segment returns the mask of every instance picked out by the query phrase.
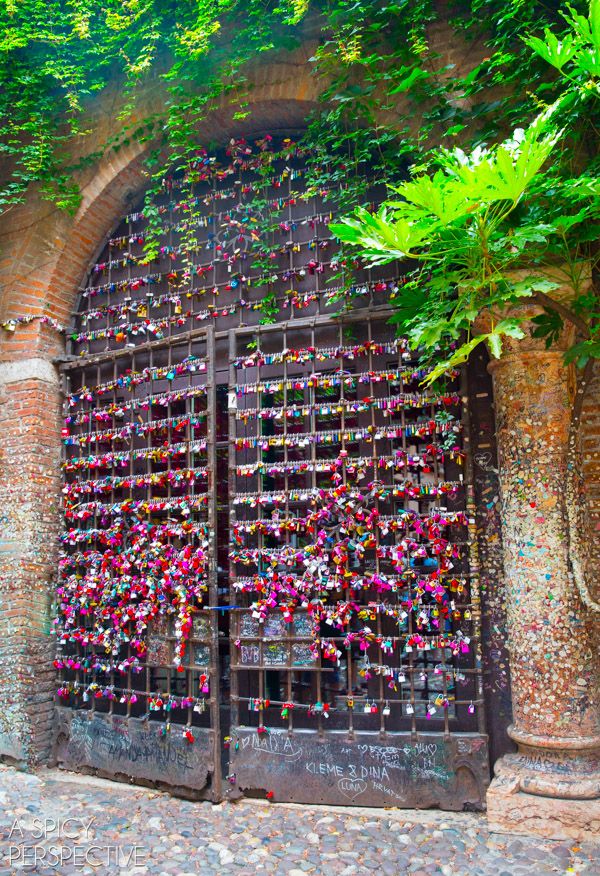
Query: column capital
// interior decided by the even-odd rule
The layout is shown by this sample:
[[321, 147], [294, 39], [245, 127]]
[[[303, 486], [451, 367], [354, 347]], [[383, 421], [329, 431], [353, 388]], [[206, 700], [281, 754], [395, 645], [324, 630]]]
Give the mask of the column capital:
[[39, 357], [31, 357], [14, 361], [4, 362], [0, 362], [0, 386], [30, 380], [38, 380], [58, 386], [59, 380], [58, 371], [50, 360]]

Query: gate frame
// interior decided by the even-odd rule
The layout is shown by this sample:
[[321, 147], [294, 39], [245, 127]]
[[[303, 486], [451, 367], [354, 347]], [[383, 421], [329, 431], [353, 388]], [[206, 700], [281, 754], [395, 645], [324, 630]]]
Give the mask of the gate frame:
[[[130, 746], [136, 740], [126, 733], [134, 729], [133, 737], [140, 736], [149, 725], [148, 712], [139, 718], [128, 715], [113, 715], [111, 702], [108, 713], [95, 713], [94, 709], [73, 708], [55, 703], [56, 723], [53, 743], [54, 759], [60, 767], [62, 762], [69, 768], [82, 768], [107, 778], [126, 781], [137, 778], [146, 783], [186, 796], [220, 802], [223, 798], [220, 716], [220, 668], [218, 642], [217, 538], [216, 429], [215, 332], [214, 326], [210, 325], [137, 345], [133, 348], [112, 350], [85, 357], [71, 358], [58, 364], [64, 413], [67, 409], [69, 374], [112, 361], [116, 364], [117, 359], [132, 359], [145, 353], [151, 357], [153, 350], [187, 344], [190, 351], [193, 340], [205, 340], [207, 427], [206, 433], [207, 485], [207, 521], [209, 549], [207, 604], [197, 614], [206, 613], [210, 628], [209, 645], [210, 662], [208, 666], [210, 687], [208, 707], [210, 722], [209, 728], [195, 727], [197, 734], [207, 737], [212, 760], [207, 759], [207, 776], [211, 776], [209, 788], [191, 789], [183, 783], [166, 782], [158, 776], [130, 775], [125, 771], [116, 774], [105, 766], [98, 765], [102, 759], [100, 752], [105, 749], [105, 760], [109, 761], [116, 751], [122, 751], [128, 747], [120, 741], [127, 738]], [[75, 751], [69, 754], [69, 745], [71, 726], [76, 716], [86, 714], [94, 738], [76, 747]], [[105, 726], [111, 721], [113, 727], [91, 726], [98, 717]], [[178, 744], [175, 756], [178, 760], [185, 756]], [[65, 446], [63, 442], [61, 457], [63, 461], [66, 457]], [[94, 764], [94, 748], [98, 752]], [[141, 741], [140, 745], [145, 747], [149, 743]], [[66, 735], [66, 740], [61, 744], [61, 737]], [[155, 733], [157, 745], [161, 743]]]
[[[316, 802], [319, 793], [326, 795], [318, 801], [331, 805], [371, 805], [384, 807], [396, 804], [404, 808], [426, 808], [433, 805], [443, 810], [461, 810], [463, 805], [453, 805], [453, 794], [418, 794], [407, 802], [379, 799], [356, 799], [362, 791], [352, 797], [352, 784], [345, 804], [328, 776], [317, 785], [307, 773], [291, 772], [282, 776], [261, 768], [261, 752], [282, 754], [285, 740], [309, 739], [330, 759], [340, 752], [351, 752], [351, 743], [384, 747], [395, 742], [417, 745], [422, 741], [426, 744], [433, 739], [444, 742], [444, 758], [458, 771], [465, 768], [471, 773], [478, 798], [476, 803], [464, 802], [465, 808], [484, 809], [486, 789], [491, 779], [483, 684], [482, 643], [482, 619], [473, 475], [467, 373], [464, 367], [460, 374], [461, 420], [463, 429], [465, 508], [467, 517], [469, 594], [471, 606], [474, 685], [477, 698], [477, 732], [405, 731], [370, 732], [329, 730], [323, 733], [322, 722], [313, 730], [295, 729], [291, 732], [280, 728], [272, 729], [264, 744], [256, 743], [256, 728], [239, 723], [239, 665], [234, 639], [234, 624], [230, 625], [231, 683], [231, 711], [230, 732], [232, 742], [229, 753], [229, 780], [233, 786], [225, 792], [232, 800], [244, 796], [244, 788], [233, 787], [238, 782], [240, 769], [244, 772], [241, 752], [248, 749], [249, 764], [244, 774], [255, 778], [253, 796], [265, 789], [278, 799], [288, 802]], [[393, 314], [393, 310], [387, 305], [359, 309], [335, 315], [323, 314], [305, 318], [294, 318], [271, 324], [256, 326], [240, 326], [227, 332], [217, 333], [217, 337], [229, 336], [229, 393], [236, 383], [234, 362], [238, 353], [238, 340], [246, 335], [260, 339], [262, 334], [357, 323], [368, 317], [370, 325]], [[230, 407], [228, 412], [229, 428], [229, 495], [231, 503], [236, 491], [235, 433], [236, 411]], [[288, 790], [301, 775], [303, 779], [299, 797], [288, 796]], [[231, 581], [235, 576], [234, 563], [230, 561], [230, 603], [234, 605]], [[236, 508], [230, 504], [230, 532], [236, 523]], [[347, 772], [333, 774], [341, 782], [349, 782]], [[333, 751], [326, 749], [328, 744], [334, 743]], [[294, 763], [299, 759], [294, 756], [287, 762]]]

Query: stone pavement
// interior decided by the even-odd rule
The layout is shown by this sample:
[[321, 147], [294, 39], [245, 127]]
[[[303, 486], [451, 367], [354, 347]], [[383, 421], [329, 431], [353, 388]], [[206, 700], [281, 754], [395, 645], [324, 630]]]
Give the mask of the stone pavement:
[[546, 841], [531, 837], [490, 834], [483, 815], [407, 810], [384, 810], [297, 806], [250, 800], [235, 804], [193, 803], [147, 789], [49, 770], [30, 776], [0, 765], [0, 875], [18, 872], [76, 874], [207, 874], [254, 876], [258, 874], [337, 876], [378, 872], [384, 876], [431, 876], [545, 876], [549, 874], [600, 876], [600, 844]]

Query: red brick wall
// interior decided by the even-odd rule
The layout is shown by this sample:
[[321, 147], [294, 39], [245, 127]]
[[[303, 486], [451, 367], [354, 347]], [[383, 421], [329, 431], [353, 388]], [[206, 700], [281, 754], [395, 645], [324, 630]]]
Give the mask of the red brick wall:
[[[52, 663], [53, 644], [49, 635], [50, 617], [50, 593], [48, 585], [54, 578], [57, 558], [56, 535], [59, 523], [59, 446], [56, 438], [59, 425], [59, 395], [57, 382], [37, 379], [23, 379], [0, 386], [0, 432], [2, 436], [0, 496], [0, 656], [1, 677], [0, 692], [0, 749], [18, 760], [47, 759], [50, 752], [52, 713], [52, 692], [55, 684]], [[0, 367], [0, 380], [4, 376]]]

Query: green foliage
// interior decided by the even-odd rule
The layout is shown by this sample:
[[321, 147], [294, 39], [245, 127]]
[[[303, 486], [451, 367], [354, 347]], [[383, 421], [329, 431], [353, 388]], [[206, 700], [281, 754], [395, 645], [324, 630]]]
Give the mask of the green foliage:
[[260, 310], [263, 315], [259, 321], [260, 324], [270, 324], [275, 322], [280, 309], [273, 291], [270, 291], [264, 295], [260, 302]]
[[[124, 0], [0, 0], [0, 148], [5, 159], [0, 210], [21, 199], [29, 185], [37, 184], [43, 197], [72, 212], [79, 201], [73, 172], [84, 163], [92, 163], [106, 149], [118, 149], [134, 140], [156, 144], [147, 163], [157, 181], [169, 164], [186, 169], [201, 139], [201, 124], [210, 108], [225, 96], [230, 103], [232, 118], [245, 118], [249, 112], [245, 76], [248, 61], [268, 52], [279, 52], [297, 45], [306, 16], [320, 17], [321, 35], [313, 63], [322, 84], [322, 106], [309, 127], [306, 143], [314, 149], [313, 182], [321, 187], [344, 180], [340, 206], [350, 209], [369, 198], [363, 170], [368, 165], [376, 179], [392, 184], [403, 179], [408, 161], [421, 161], [435, 142], [459, 137], [476, 118], [475, 135], [503, 126], [518, 112], [522, 123], [531, 110], [518, 98], [529, 89], [542, 96], [553, 87], [548, 71], [520, 39], [525, 32], [576, 24], [586, 36], [581, 1], [564, 18], [554, 6], [531, 1], [507, 4], [502, 0], [462, 0], [454, 5], [452, 22], [457, 37], [487, 43], [490, 55], [473, 70], [460, 75], [430, 48], [427, 28], [439, 18], [433, 0], [282, 0], [276, 3], [265, 0]], [[109, 143], [96, 141], [95, 96], [110, 86], [128, 99], [121, 109], [123, 128]], [[161, 77], [168, 87], [168, 99], [161, 115], [128, 123], [138, 88], [152, 77]], [[554, 51], [574, 53], [566, 65], [574, 76], [581, 68], [576, 45], [564, 42]], [[591, 26], [590, 38], [597, 39], [597, 25]], [[490, 88], [501, 87], [491, 99]], [[474, 105], [466, 109], [465, 97]]]
[[[42, 197], [71, 212], [79, 203], [76, 170], [136, 141], [146, 147], [150, 187], [144, 210], [150, 219], [145, 254], [154, 258], [162, 219], [152, 202], [168, 167], [186, 176], [190, 193], [202, 138], [202, 122], [217, 103], [229, 105], [232, 119], [245, 119], [251, 111], [251, 93], [247, 81], [249, 63], [264, 55], [284, 52], [299, 44], [307, 18], [318, 44], [311, 62], [321, 90], [319, 106], [309, 120], [304, 142], [311, 151], [308, 184], [314, 192], [331, 191], [342, 211], [358, 210], [339, 233], [354, 251], [359, 231], [366, 234], [364, 253], [377, 263], [393, 258], [414, 259], [415, 270], [395, 298], [397, 325], [430, 347], [452, 345], [455, 359], [463, 355], [456, 347], [478, 310], [529, 294], [527, 283], [507, 280], [507, 271], [524, 264], [567, 263], [572, 274], [597, 239], [597, 114], [588, 110], [598, 86], [598, 1], [572, 3], [525, 0], [457, 0], [450, 4], [450, 37], [457, 59], [473, 57], [473, 66], [455, 65], [435, 51], [431, 27], [441, 27], [439, 5], [430, 0], [146, 0], [0, 0], [0, 150], [4, 157], [0, 210], [7, 210], [35, 184]], [[104, 143], [97, 135], [96, 105], [100, 94], [111, 88], [122, 125], [117, 135]], [[136, 116], [138, 90], [158, 77], [168, 94], [162, 111], [145, 119]], [[583, 362], [596, 341], [596, 298], [582, 293], [572, 305], [576, 316], [591, 328], [576, 361]], [[535, 329], [551, 342], [560, 332], [562, 317], [549, 308]], [[498, 352], [502, 336], [519, 328], [499, 318], [487, 342]], [[375, 214], [366, 205], [380, 196], [382, 185], [391, 187], [392, 200]], [[544, 162], [551, 149], [555, 174], [547, 174]], [[544, 111], [556, 101], [555, 122]], [[267, 295], [263, 319], [272, 319]], [[499, 147], [486, 147], [492, 138], [504, 140]], [[541, 286], [536, 295], [547, 296], [553, 289]], [[264, 284], [269, 284], [269, 266], [265, 261]]]
[[[107, 148], [118, 149], [134, 140], [155, 142], [166, 151], [167, 160], [181, 160], [198, 145], [198, 126], [208, 105], [225, 93], [237, 94], [243, 81], [242, 68], [249, 58], [269, 49], [301, 18], [306, 4], [299, 0], [284, 0], [276, 7], [261, 0], [106, 0], [0, 0], [0, 151], [4, 159], [0, 197], [0, 210], [20, 200], [30, 184], [37, 184], [42, 197], [71, 212], [78, 206], [79, 192], [72, 175], [83, 163], [77, 156], [83, 154], [90, 163]], [[139, 86], [157, 75], [167, 82], [169, 97], [162, 117], [127, 123]], [[112, 86], [115, 103], [120, 106], [123, 127], [116, 139], [100, 144], [95, 141], [95, 95]], [[118, 102], [120, 95], [127, 97], [123, 106]]]
[[539, 56], [554, 67], [565, 77], [582, 88], [598, 91], [600, 72], [600, 3], [596, 0], [591, 0], [588, 17], [580, 14], [567, 3], [568, 12], [562, 13], [571, 32], [558, 36], [549, 28], [545, 28], [543, 39], [533, 36], [524, 37], [524, 42]]
[[[397, 259], [417, 262], [408, 282], [399, 290], [395, 320], [401, 332], [408, 334], [413, 345], [434, 354], [438, 362], [428, 378], [429, 383], [466, 359], [477, 345], [485, 342], [494, 357], [502, 355], [502, 337], [523, 337], [524, 318], [505, 318], [510, 306], [527, 297], [544, 306], [544, 313], [534, 319], [533, 335], [544, 338], [548, 346], [557, 341], [567, 320], [577, 327], [580, 338], [566, 358], [583, 366], [590, 357], [600, 358], [600, 324], [595, 286], [589, 292], [585, 280], [590, 262], [595, 275], [597, 265], [600, 210], [600, 187], [597, 174], [597, 138], [598, 106], [594, 98], [599, 95], [600, 0], [591, 0], [587, 18], [569, 6], [563, 16], [570, 30], [559, 38], [547, 29], [544, 41], [525, 35], [524, 44], [562, 72], [563, 91], [555, 102], [541, 110], [526, 129], [516, 129], [508, 140], [491, 147], [440, 149], [428, 155], [424, 170], [418, 167], [410, 180], [392, 188], [396, 196], [375, 212], [359, 206], [349, 218], [331, 226], [334, 233], [374, 266]], [[551, 297], [564, 280], [576, 292], [568, 305]], [[484, 313], [492, 326], [489, 332], [473, 334], [473, 326]], [[439, 363], [440, 349], [448, 355]]]

